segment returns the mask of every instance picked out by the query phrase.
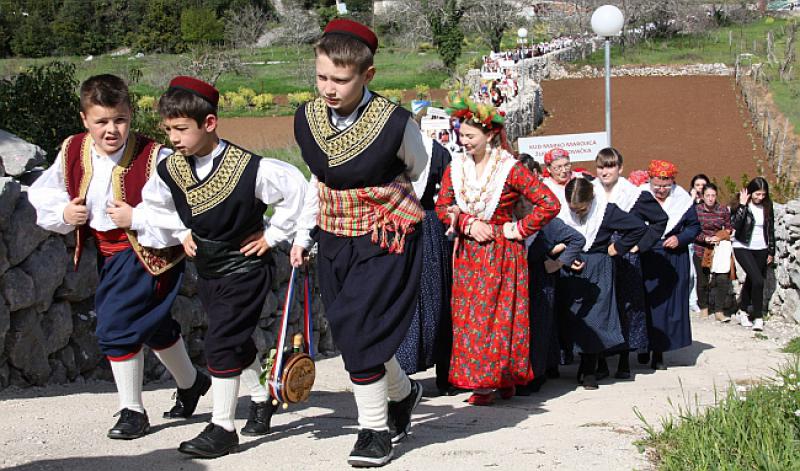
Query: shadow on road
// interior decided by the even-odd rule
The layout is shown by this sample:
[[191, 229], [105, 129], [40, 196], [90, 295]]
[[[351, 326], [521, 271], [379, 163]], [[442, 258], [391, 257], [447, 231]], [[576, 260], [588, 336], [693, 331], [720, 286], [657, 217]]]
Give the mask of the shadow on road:
[[180, 454], [173, 448], [156, 450], [142, 455], [114, 455], [98, 457], [75, 457], [36, 461], [22, 465], [6, 468], [6, 471], [69, 471], [73, 470], [88, 471], [128, 471], [156, 470], [171, 469], [185, 471], [203, 471], [208, 468], [202, 462], [189, 459]]

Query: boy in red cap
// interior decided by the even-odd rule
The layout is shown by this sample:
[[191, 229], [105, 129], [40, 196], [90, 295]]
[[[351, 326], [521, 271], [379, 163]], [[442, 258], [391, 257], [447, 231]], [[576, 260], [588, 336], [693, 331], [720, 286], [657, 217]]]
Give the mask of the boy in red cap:
[[[193, 259], [198, 271], [198, 292], [208, 317], [205, 347], [208, 369], [212, 377], [213, 409], [211, 423], [195, 438], [180, 444], [179, 451], [196, 457], [213, 458], [227, 454], [238, 447], [239, 439], [233, 424], [240, 382], [249, 389], [251, 400], [249, 418], [241, 432], [246, 435], [262, 435], [270, 432], [270, 420], [275, 408], [269, 399], [267, 390], [259, 381], [261, 366], [252, 336], [273, 280], [274, 261], [268, 249], [293, 237], [295, 222], [301, 211], [307, 183], [298, 169], [281, 161], [261, 157], [219, 138], [216, 133], [218, 92], [213, 86], [195, 78], [181, 76], [172, 80], [168, 89], [160, 98], [158, 108], [166, 131], [176, 151], [157, 166], [157, 175], [144, 190], [146, 204], [156, 213], [177, 214], [179, 220], [172, 226], [162, 225], [147, 232], [145, 244], [167, 236], [180, 237], [185, 251]], [[274, 213], [266, 226], [263, 217], [268, 205], [273, 205]]]
[[359, 435], [347, 462], [355, 467], [382, 466], [392, 459], [392, 444], [401, 441], [409, 431], [411, 412], [421, 398], [422, 388], [402, 371], [394, 355], [407, 332], [416, 305], [422, 261], [418, 238], [424, 213], [411, 184], [427, 165], [427, 156], [420, 132], [410, 113], [385, 98], [370, 92], [367, 86], [376, 74], [372, 59], [379, 43], [370, 28], [351, 20], [337, 19], [328, 24], [321, 39], [315, 44], [317, 98], [299, 108], [295, 116], [295, 136], [312, 175], [304, 209], [291, 253], [292, 265], [301, 266], [306, 251], [317, 241], [319, 254], [316, 260], [325, 312], [351, 380], [358, 411]]
[[142, 390], [144, 359], [143, 345], [149, 346], [170, 372], [178, 385], [176, 406], [164, 414], [166, 418], [191, 417], [199, 399], [209, 388], [211, 380], [192, 365], [180, 334], [180, 326], [169, 313], [178, 291], [184, 268], [180, 240], [166, 238], [145, 249], [138, 239], [146, 221], [154, 221], [162, 216], [148, 213], [141, 203], [143, 186], [152, 176], [152, 168], [172, 151], [144, 136], [130, 132], [132, 108], [127, 86], [123, 80], [113, 75], [99, 75], [88, 78], [80, 87], [81, 117], [87, 132], [66, 138], [54, 163], [30, 188], [29, 199], [37, 212], [37, 223], [43, 228], [63, 234], [76, 230], [75, 264], [79, 262], [88, 237], [92, 236], [98, 251], [100, 276], [95, 296], [96, 332], [101, 350], [109, 360], [119, 395], [119, 420], [107, 435], [113, 439], [135, 439], [149, 432], [149, 421], [142, 402]]

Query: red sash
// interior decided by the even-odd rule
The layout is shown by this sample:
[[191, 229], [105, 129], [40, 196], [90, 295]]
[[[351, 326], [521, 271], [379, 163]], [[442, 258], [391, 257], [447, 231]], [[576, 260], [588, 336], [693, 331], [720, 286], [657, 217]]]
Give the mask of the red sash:
[[[142, 189], [156, 165], [161, 145], [143, 136], [131, 133], [126, 144], [124, 153], [112, 172], [112, 187], [114, 198], [136, 207], [142, 200]], [[77, 227], [74, 261], [76, 269], [82, 253], [83, 245], [90, 232], [94, 233], [100, 251], [105, 255], [104, 251], [112, 250], [111, 255], [131, 246], [146, 270], [153, 275], [158, 275], [167, 271], [182, 259], [184, 250], [179, 246], [162, 249], [152, 249], [143, 247], [139, 244], [134, 231], [121, 229], [104, 232], [90, 231], [88, 225]], [[91, 153], [92, 139], [88, 133], [82, 133], [70, 137], [63, 142], [62, 149], [63, 169], [66, 187], [70, 199], [78, 197], [85, 198], [93, 173]]]

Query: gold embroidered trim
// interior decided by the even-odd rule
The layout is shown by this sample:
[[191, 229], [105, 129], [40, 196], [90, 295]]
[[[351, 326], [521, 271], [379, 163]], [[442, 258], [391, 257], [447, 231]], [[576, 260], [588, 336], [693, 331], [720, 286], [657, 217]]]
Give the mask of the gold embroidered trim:
[[317, 144], [328, 157], [329, 166], [333, 167], [342, 165], [360, 154], [373, 143], [383, 129], [392, 113], [396, 109], [397, 105], [386, 99], [376, 95], [367, 105], [364, 111], [354, 124], [345, 130], [340, 131], [331, 124], [328, 114], [328, 108], [323, 99], [318, 98], [307, 104], [305, 108], [305, 113], [312, 134]]
[[198, 185], [197, 181], [192, 173], [188, 158], [177, 152], [169, 157], [167, 163], [167, 169], [170, 175], [184, 193], [193, 217], [201, 214], [216, 207], [232, 194], [242, 176], [252, 154], [248, 153], [241, 149], [228, 144], [218, 166], [206, 180]]
[[91, 155], [91, 151], [93, 140], [89, 134], [87, 133], [82, 143], [81, 150], [81, 166], [83, 170], [83, 173], [81, 181], [79, 185], [78, 196], [85, 199], [88, 192], [88, 188], [93, 175], [93, 168]]

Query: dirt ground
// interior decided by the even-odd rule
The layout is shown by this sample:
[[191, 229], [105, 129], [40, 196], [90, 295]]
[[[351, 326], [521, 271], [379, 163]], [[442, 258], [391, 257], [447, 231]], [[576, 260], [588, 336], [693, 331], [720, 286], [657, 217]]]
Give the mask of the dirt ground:
[[[663, 159], [675, 162], [679, 169], [678, 182], [687, 186], [692, 176], [698, 173], [705, 173], [722, 184], [726, 175], [738, 183], [744, 173], [751, 177], [757, 176], [757, 160], [766, 158], [759, 141], [754, 142], [748, 134], [749, 113], [735, 89], [734, 78], [709, 76], [688, 76], [684, 77], [628, 77], [612, 78], [612, 142], [625, 157], [625, 174], [636, 169], [646, 169], [650, 159]], [[546, 81], [542, 83], [545, 108], [550, 115], [538, 130], [535, 135], [548, 135], [603, 131], [605, 127], [604, 88], [603, 79]]]
[[[722, 183], [726, 176], [739, 183], [744, 173], [753, 178], [757, 173], [757, 161], [765, 156], [759, 140], [752, 139], [747, 126], [749, 115], [734, 87], [734, 79], [728, 77], [690, 76], [686, 77], [624, 77], [612, 79], [612, 143], [619, 148], [626, 160], [625, 171], [645, 168], [651, 159], [669, 159], [679, 166], [679, 183], [686, 185], [695, 173], [705, 173]], [[604, 108], [604, 88], [602, 79], [543, 81], [544, 103], [549, 116], [535, 134], [547, 135], [602, 131], [605, 125]], [[292, 117], [266, 117], [262, 118], [234, 118], [221, 120], [220, 129], [221, 135], [248, 148], [260, 150], [293, 145]], [[445, 91], [433, 90], [435, 99], [443, 99]], [[412, 98], [413, 90], [406, 98]]]
[[[655, 372], [633, 362], [634, 381], [603, 380], [598, 391], [586, 391], [575, 384], [576, 364], [562, 368], [562, 378], [549, 381], [538, 394], [498, 401], [493, 407], [474, 407], [466, 404], [467, 395], [424, 397], [413, 416], [412, 435], [395, 448], [396, 459], [386, 467], [386, 471], [446, 469], [457, 470], [610, 470], [652, 469], [634, 442], [645, 435], [637, 410], [655, 426], [663, 415], [676, 412], [676, 406], [713, 405], [716, 392], [734, 383], [740, 387], [774, 374], [773, 369], [789, 359], [778, 347], [800, 333], [799, 326], [768, 321], [762, 338], [755, 337], [752, 331], [741, 326], [694, 319], [692, 346], [666, 354], [669, 370]], [[214, 460], [190, 460], [175, 450], [180, 442], [198, 435], [210, 418], [212, 407], [210, 394], [201, 399], [195, 417], [189, 420], [164, 420], [160, 414], [172, 405], [173, 382], [149, 384], [143, 396], [152, 426], [151, 434], [129, 442], [106, 439], [105, 432], [114, 424], [117, 400], [112, 383], [100, 382], [18, 390], [13, 388], [0, 392], [0, 468], [15, 471], [105, 471], [182, 470], [186, 471], [349, 470], [345, 460], [356, 438], [356, 412], [348, 378], [339, 357], [318, 361], [315, 388], [308, 403], [292, 406], [273, 417], [273, 433], [263, 437], [241, 437], [241, 452]], [[249, 399], [240, 397], [236, 425], [244, 426]], [[432, 371], [416, 375], [428, 392], [436, 390]]]

